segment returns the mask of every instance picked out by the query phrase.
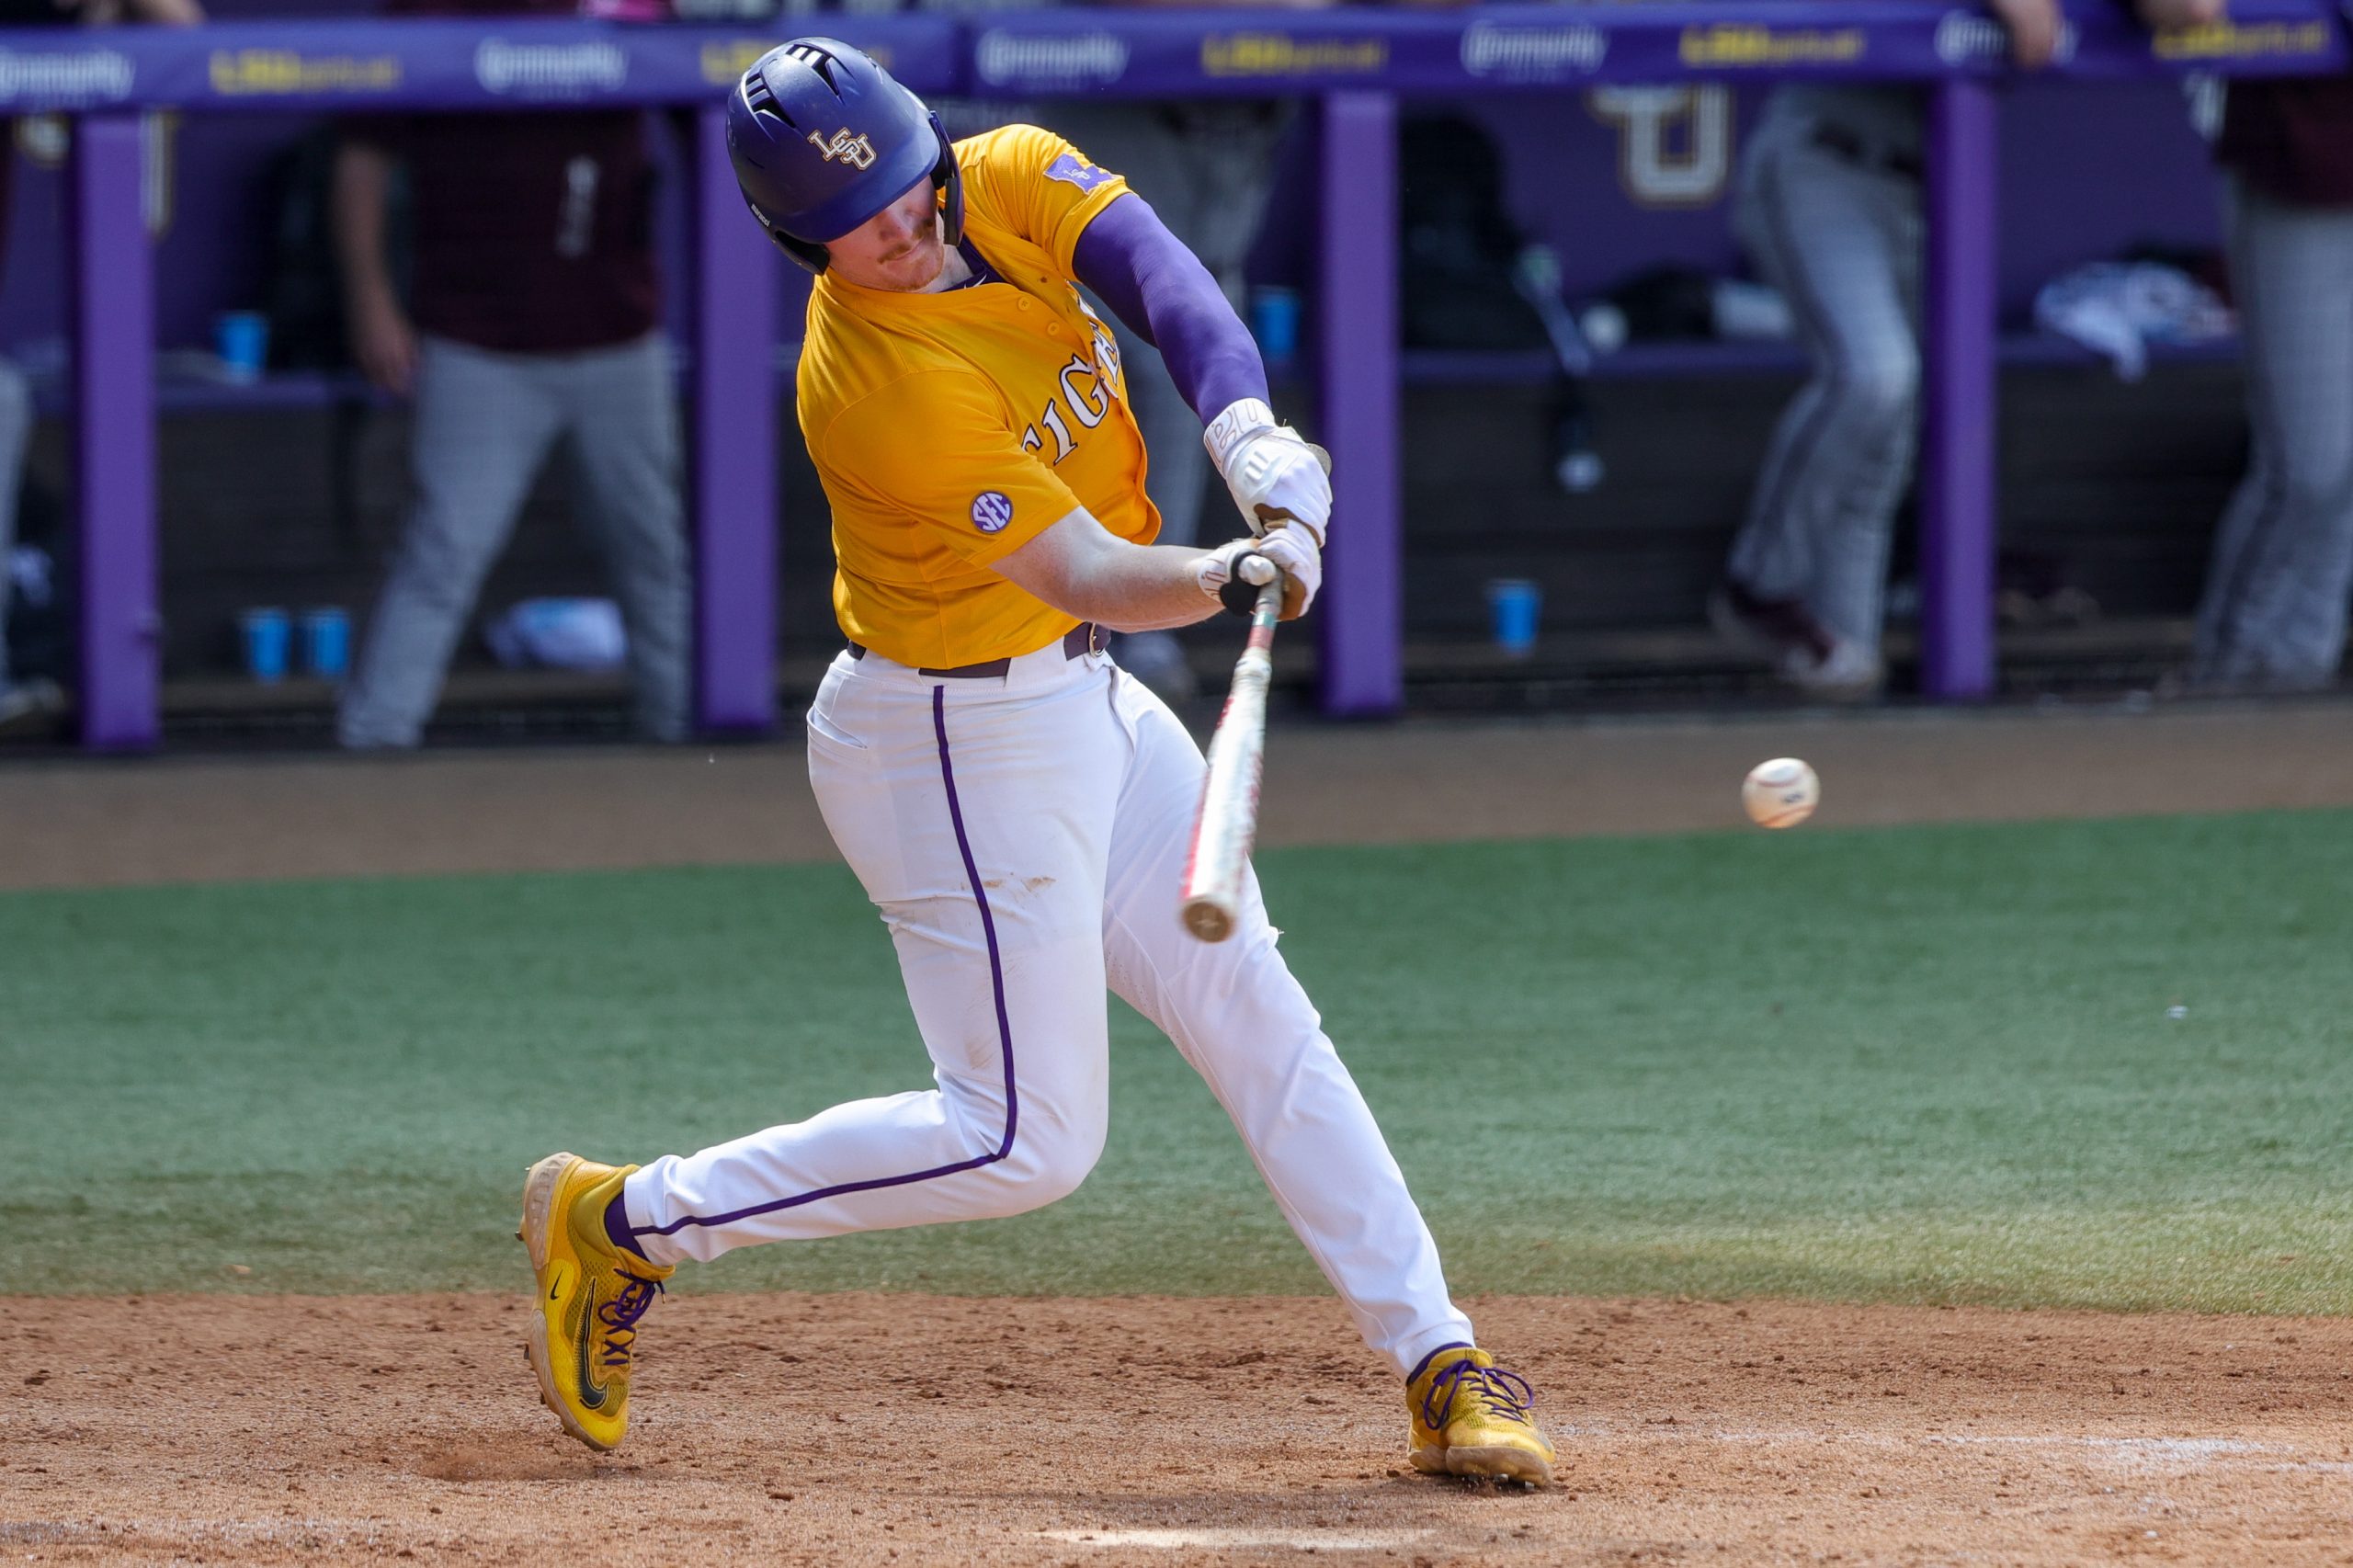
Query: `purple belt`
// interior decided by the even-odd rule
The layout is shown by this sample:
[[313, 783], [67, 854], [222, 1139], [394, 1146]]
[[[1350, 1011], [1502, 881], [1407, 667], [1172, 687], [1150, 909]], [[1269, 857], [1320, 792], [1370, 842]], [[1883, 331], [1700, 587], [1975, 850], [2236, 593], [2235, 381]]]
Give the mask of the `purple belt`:
[[[1101, 628], [1092, 622], [1081, 622], [1063, 636], [1062, 645], [1065, 659], [1074, 659], [1104, 650], [1105, 637]], [[949, 668], [920, 668], [916, 673], [928, 676], [950, 678], [978, 678], [999, 677], [1007, 674], [1012, 661], [1009, 657]], [[869, 650], [852, 641], [847, 645], [853, 659], [864, 659]]]

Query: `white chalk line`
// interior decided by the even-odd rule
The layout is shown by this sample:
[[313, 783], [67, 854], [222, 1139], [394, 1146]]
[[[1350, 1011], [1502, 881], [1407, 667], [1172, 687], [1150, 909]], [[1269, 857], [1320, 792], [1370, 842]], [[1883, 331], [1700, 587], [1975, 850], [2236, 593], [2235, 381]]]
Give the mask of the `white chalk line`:
[[1384, 1551], [1415, 1544], [1435, 1532], [1427, 1528], [1358, 1530], [1325, 1528], [1286, 1530], [1245, 1528], [1096, 1529], [1067, 1528], [1040, 1531], [1040, 1537], [1063, 1543], [1111, 1548], [1149, 1548], [1180, 1550], [1234, 1550], [1276, 1548], [1315, 1551]]
[[1688, 1426], [1606, 1428], [1565, 1426], [1554, 1428], [1555, 1438], [1651, 1439], [1789, 1446], [1840, 1444], [1880, 1448], [2010, 1446], [2028, 1448], [2087, 1449], [2094, 1459], [2122, 1467], [2235, 1468], [2279, 1471], [2353, 1471], [2353, 1461], [2279, 1459], [2259, 1464], [2251, 1462], [2259, 1457], [2294, 1454], [2294, 1449], [2231, 1437], [2139, 1437], [2079, 1434], [1893, 1434], [1860, 1431], [1712, 1429]]

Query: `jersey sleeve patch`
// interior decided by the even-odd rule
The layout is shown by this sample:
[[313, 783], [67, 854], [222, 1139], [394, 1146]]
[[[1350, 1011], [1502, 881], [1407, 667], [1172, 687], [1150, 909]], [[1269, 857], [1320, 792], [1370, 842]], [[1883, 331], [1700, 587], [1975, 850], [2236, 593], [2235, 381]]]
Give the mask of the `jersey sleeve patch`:
[[1013, 518], [1013, 503], [1005, 493], [986, 490], [973, 499], [971, 508], [971, 520], [983, 534], [994, 535], [1004, 529]]
[[1066, 152], [1055, 158], [1045, 172], [1046, 178], [1071, 185], [1082, 192], [1090, 192], [1114, 176], [1112, 172], [1086, 163], [1076, 152]]

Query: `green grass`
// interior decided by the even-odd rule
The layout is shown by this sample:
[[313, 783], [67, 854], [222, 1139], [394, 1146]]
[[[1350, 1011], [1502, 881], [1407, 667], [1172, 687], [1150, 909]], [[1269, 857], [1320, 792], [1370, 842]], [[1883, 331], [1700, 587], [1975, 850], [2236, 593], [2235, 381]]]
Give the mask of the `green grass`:
[[[1261, 863], [1289, 952], [1389, 1132], [1463, 1291], [1630, 1292], [2327, 1312], [2353, 1311], [2353, 812], [1287, 852]], [[0, 1289], [23, 1291], [505, 1289], [519, 1278], [513, 1199], [523, 1165], [552, 1146], [640, 1159], [926, 1080], [885, 937], [846, 871], [807, 868], [347, 881], [0, 896]], [[691, 1276], [697, 1285], [1088, 1293], [1320, 1290], [1211, 1097], [1163, 1040], [1115, 1004], [1111, 1148], [1086, 1188], [1059, 1207], [1016, 1220], [744, 1251]]]

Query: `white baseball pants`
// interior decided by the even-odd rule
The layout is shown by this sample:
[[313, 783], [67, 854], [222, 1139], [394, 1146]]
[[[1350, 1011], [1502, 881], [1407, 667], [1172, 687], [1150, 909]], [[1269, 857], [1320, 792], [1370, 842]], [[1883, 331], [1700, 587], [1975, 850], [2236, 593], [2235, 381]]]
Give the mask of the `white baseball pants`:
[[811, 779], [833, 835], [891, 930], [915, 1017], [935, 1066], [934, 1089], [847, 1104], [687, 1156], [657, 1159], [626, 1182], [626, 1214], [650, 1260], [710, 1259], [739, 1244], [1016, 1214], [1074, 1191], [1103, 1150], [1108, 1113], [1107, 985], [1165, 1031], [1228, 1110], [1284, 1214], [1348, 1307], [1367, 1342], [1408, 1371], [1434, 1348], [1473, 1337], [1448, 1294], [1435, 1244], [1363, 1098], [1280, 956], [1253, 878], [1239, 930], [1222, 945], [1199, 944], [1178, 923], [1178, 891], [1205, 765], [1190, 736], [1159, 699], [1098, 653], [1068, 660], [1059, 643], [1015, 660], [1005, 677], [931, 678], [876, 655], [836, 658], [808, 716]]

